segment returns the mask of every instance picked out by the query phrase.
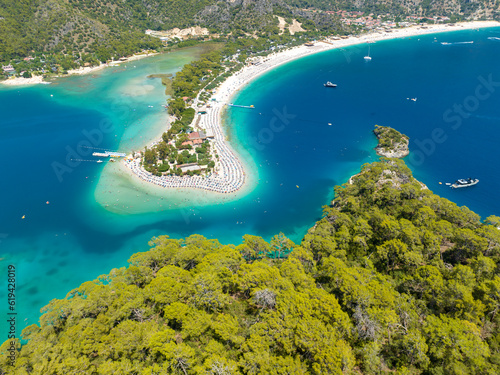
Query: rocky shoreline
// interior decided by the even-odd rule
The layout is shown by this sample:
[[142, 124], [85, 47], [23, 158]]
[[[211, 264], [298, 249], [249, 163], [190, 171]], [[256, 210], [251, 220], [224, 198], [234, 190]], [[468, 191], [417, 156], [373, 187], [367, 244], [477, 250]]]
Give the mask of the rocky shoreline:
[[377, 154], [377, 155], [386, 157], [391, 158], [403, 158], [409, 154], [409, 137], [399, 132], [392, 128], [383, 126], [376, 125], [375, 129], [373, 131], [379, 141], [379, 143], [375, 149]]

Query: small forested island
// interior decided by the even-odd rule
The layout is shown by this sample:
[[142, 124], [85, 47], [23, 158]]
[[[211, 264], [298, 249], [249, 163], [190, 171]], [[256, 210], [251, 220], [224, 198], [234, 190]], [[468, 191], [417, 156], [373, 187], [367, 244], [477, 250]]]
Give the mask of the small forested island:
[[377, 155], [392, 158], [403, 158], [409, 154], [409, 137], [405, 135], [390, 127], [375, 125], [374, 132], [379, 142], [376, 148]]
[[[55, 299], [43, 309], [40, 325], [29, 325], [23, 332], [24, 344], [17, 339], [6, 341], [0, 348], [2, 373], [23, 374], [337, 374], [500, 374], [500, 278], [497, 264], [500, 259], [500, 217], [491, 216], [482, 223], [477, 214], [423, 189], [402, 160], [382, 158], [379, 162], [365, 165], [351, 183], [336, 187], [334, 204], [324, 207], [323, 217], [307, 233], [300, 244], [294, 244], [281, 233], [268, 242], [257, 236], [245, 235], [241, 245], [224, 245], [215, 240], [193, 235], [185, 239], [152, 238], [150, 250], [131, 256], [128, 267], [116, 269], [69, 292], [65, 299]], [[12, 363], [7, 355], [14, 340], [16, 360]]]

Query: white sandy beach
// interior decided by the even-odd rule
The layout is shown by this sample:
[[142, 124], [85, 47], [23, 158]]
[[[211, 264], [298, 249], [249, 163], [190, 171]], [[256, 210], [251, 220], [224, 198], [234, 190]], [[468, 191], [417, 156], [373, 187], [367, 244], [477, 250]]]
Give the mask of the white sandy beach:
[[157, 52], [153, 52], [155, 53], [145, 53], [135, 54], [129, 57], [128, 57], [126, 62], [134, 61], [137, 60], [142, 59], [147, 57], [151, 57], [160, 54]]
[[[39, 75], [34, 75], [30, 78], [18, 77], [12, 77], [6, 80], [0, 82], [2, 84], [12, 86], [32, 85], [37, 84], [48, 84], [52, 83], [44, 80], [43, 76]], [[50, 77], [53, 78], [61, 78], [73, 75], [80, 75], [89, 74], [110, 66], [107, 64], [102, 64], [102, 62], [99, 66], [89, 67], [81, 67], [77, 69], [68, 70], [68, 74]]]
[[[56, 75], [49, 78], [62, 78], [67, 77], [73, 75], [83, 75], [90, 74], [108, 67], [141, 59], [154, 56], [159, 53], [141, 53], [139, 54], [135, 54], [129, 57], [125, 60], [107, 63], [101, 63], [97, 66], [85, 67], [80, 67], [76, 69], [72, 69], [68, 70], [67, 74], [61, 75]], [[43, 76], [38, 76], [34, 75], [30, 78], [18, 77], [12, 77], [6, 80], [0, 82], [0, 84], [11, 86], [33, 85], [36, 84], [48, 84], [52, 83], [44, 80]]]
[[[12, 77], [6, 80], [0, 82], [0, 84], [11, 86], [18, 86], [40, 84], [48, 84], [52, 83], [44, 80], [43, 76], [39, 75], [34, 75], [30, 78], [18, 77]], [[68, 74], [63, 75], [59, 75], [50, 77], [51, 78], [60, 78], [67, 77], [73, 75], [80, 75], [89, 74], [110, 66], [107, 64], [102, 64], [102, 62], [99, 66], [89, 67], [82, 67], [75, 69], [68, 70]]]
[[44, 81], [42, 76], [32, 76], [31, 78], [17, 77], [12, 77], [6, 80], [0, 82], [2, 84], [10, 86], [29, 85], [39, 84], [48, 83]]
[[316, 42], [314, 46], [307, 46], [303, 45], [279, 52], [271, 54], [265, 58], [265, 62], [257, 66], [251, 65], [244, 68], [230, 77], [219, 87], [217, 95], [229, 100], [233, 94], [254, 79], [278, 66], [302, 57], [325, 51], [364, 43], [422, 35], [471, 29], [475, 29], [491, 27], [500, 27], [500, 22], [494, 21], [475, 21], [471, 22], [458, 23], [451, 26], [446, 24], [429, 25], [424, 28], [417, 26], [399, 29], [394, 29], [390, 32], [374, 32], [339, 40], [327, 39], [323, 41]]
[[[186, 197], [199, 197], [200, 204], [218, 200], [235, 200], [247, 194], [258, 184], [258, 171], [249, 155], [241, 155], [235, 151], [228, 141], [223, 122], [223, 113], [227, 104], [231, 102], [234, 95], [247, 84], [261, 75], [281, 65], [302, 57], [329, 50], [365, 43], [391, 39], [403, 38], [435, 33], [500, 26], [500, 22], [490, 21], [477, 21], [450, 25], [442, 24], [438, 25], [416, 26], [400, 29], [394, 29], [389, 32], [375, 32], [343, 39], [327, 39], [316, 42], [313, 47], [303, 45], [269, 55], [259, 65], [249, 65], [232, 75], [221, 84], [212, 96], [211, 106], [206, 114], [200, 115], [199, 128], [213, 133], [212, 147], [219, 156], [214, 173], [209, 177], [194, 176], [181, 178], [176, 176], [155, 177], [145, 171], [139, 164], [139, 158], [106, 166], [107, 172], [102, 174], [120, 181], [122, 187], [130, 183], [131, 194], [139, 189], [157, 197], [162, 197], [166, 195], [174, 201], [184, 201]], [[40, 75], [32, 78], [13, 78], [1, 83], [12, 85], [45, 83]], [[70, 74], [88, 74], [104, 68], [109, 64], [102, 64], [97, 67], [85, 67], [69, 71]], [[128, 208], [125, 202], [120, 204], [107, 199], [97, 199], [101, 204], [105, 203], [110, 207], [123, 209]], [[152, 53], [135, 55], [127, 59], [127, 62], [156, 55]], [[95, 195], [104, 197], [110, 188], [110, 178], [107, 184], [103, 185], [100, 193]]]
[[[188, 216], [200, 210], [203, 206], [228, 203], [237, 200], [246, 195], [256, 183], [257, 176], [250, 174], [247, 178], [247, 182], [239, 191], [228, 194], [222, 194], [202, 189], [190, 187], [183, 187], [167, 189], [139, 178], [124, 162], [106, 164], [106, 172], [102, 173], [93, 195], [94, 199], [107, 210], [119, 214], [137, 214], [155, 212], [174, 209], [182, 209], [179, 214]], [[245, 166], [249, 170], [255, 170], [255, 167]]]
[[100, 63], [100, 65], [99, 66], [87, 67], [82, 67], [75, 69], [71, 69], [67, 71], [69, 72], [65, 75], [57, 76], [60, 77], [64, 77], [72, 75], [80, 75], [89, 74], [100, 70], [109, 66], [109, 64]]
[[207, 114], [201, 115], [198, 127], [215, 135], [212, 144], [219, 156], [214, 173], [207, 177], [196, 176], [190, 177], [165, 176], [159, 177], [151, 175], [140, 166], [140, 159], [130, 160], [125, 163], [133, 173], [144, 181], [165, 188], [173, 188], [177, 189], [194, 188], [225, 194], [244, 193], [240, 190], [246, 184], [245, 177], [250, 171], [244, 167], [241, 159], [228, 143], [223, 127], [222, 116], [225, 106], [230, 103], [233, 96], [240, 89], [259, 76], [283, 64], [302, 57], [325, 51], [363, 43], [392, 39], [410, 37], [427, 34], [500, 26], [500, 22], [490, 21], [477, 21], [451, 25], [441, 24], [442, 25], [416, 26], [400, 29], [396, 29], [389, 32], [376, 32], [343, 39], [327, 39], [317, 42], [312, 46], [303, 45], [269, 55], [260, 64], [246, 66], [231, 76], [220, 85], [210, 100], [211, 108], [207, 109]]
[[142, 53], [138, 54], [135, 54], [122, 61], [114, 61], [107, 63], [102, 63], [98, 66], [88, 67], [82, 67], [75, 69], [68, 70], [68, 74], [60, 76], [58, 77], [64, 77], [72, 75], [80, 75], [89, 74], [98, 71], [107, 67], [119, 65], [124, 63], [158, 55], [158, 53]]

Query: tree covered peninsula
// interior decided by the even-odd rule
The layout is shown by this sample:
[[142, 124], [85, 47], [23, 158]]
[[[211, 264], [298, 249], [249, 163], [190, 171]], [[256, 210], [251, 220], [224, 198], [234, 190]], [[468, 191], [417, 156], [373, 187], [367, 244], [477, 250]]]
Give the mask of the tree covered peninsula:
[[294, 244], [280, 233], [269, 241], [247, 234], [239, 246], [227, 245], [196, 235], [183, 239], [173, 239], [163, 236], [151, 239], [149, 251], [133, 254], [127, 267], [116, 269], [69, 292], [65, 299], [54, 300], [43, 309], [40, 325], [29, 326], [23, 332], [24, 342], [13, 364], [7, 358], [9, 342], [2, 344], [0, 366], [4, 374], [367, 374], [500, 374], [500, 278], [498, 264], [500, 253], [500, 218], [492, 216], [482, 223], [478, 215], [434, 194], [416, 181], [402, 160], [385, 158], [378, 162], [363, 166], [362, 171], [348, 183], [335, 188], [336, 200], [324, 209], [324, 216], [307, 233], [300, 244]]

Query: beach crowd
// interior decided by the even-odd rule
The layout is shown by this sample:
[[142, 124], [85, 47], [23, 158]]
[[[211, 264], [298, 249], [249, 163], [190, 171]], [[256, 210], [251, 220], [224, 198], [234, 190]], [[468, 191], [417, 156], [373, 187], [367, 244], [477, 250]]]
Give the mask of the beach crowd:
[[128, 167], [140, 178], [145, 181], [167, 188], [197, 188], [220, 193], [232, 193], [238, 190], [243, 186], [245, 179], [245, 173], [241, 163], [227, 143], [220, 123], [221, 117], [221, 111], [225, 104], [220, 102], [213, 102], [212, 107], [208, 109], [206, 114], [200, 115], [202, 117], [199, 126], [207, 131], [211, 131], [214, 136], [210, 142], [213, 150], [219, 157], [214, 159], [215, 163], [214, 171], [206, 176], [195, 175], [191, 176], [156, 176], [145, 170], [142, 166], [140, 157], [134, 158], [127, 158], [125, 162]]

